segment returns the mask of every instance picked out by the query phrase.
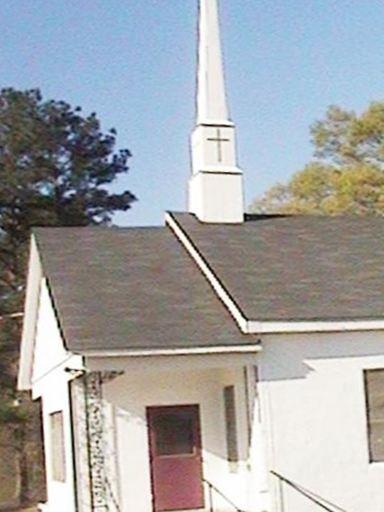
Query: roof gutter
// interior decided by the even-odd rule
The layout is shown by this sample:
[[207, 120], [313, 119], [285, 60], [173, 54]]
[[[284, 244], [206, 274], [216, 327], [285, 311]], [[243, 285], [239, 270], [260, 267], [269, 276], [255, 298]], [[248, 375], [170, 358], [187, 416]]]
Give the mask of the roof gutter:
[[216, 293], [219, 298], [231, 314], [241, 330], [244, 334], [259, 334], [306, 333], [316, 333], [356, 331], [371, 331], [384, 330], [384, 319], [334, 320], [316, 320], [306, 321], [302, 320], [282, 321], [266, 321], [250, 320], [246, 318], [244, 313], [216, 275], [193, 242], [178, 223], [171, 213], [167, 212], [165, 215], [165, 222], [193, 259]]

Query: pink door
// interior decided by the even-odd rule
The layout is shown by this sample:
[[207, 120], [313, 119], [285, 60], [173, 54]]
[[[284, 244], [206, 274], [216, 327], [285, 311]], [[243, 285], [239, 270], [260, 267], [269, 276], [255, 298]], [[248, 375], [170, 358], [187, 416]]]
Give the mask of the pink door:
[[201, 444], [200, 432], [199, 409], [198, 405], [185, 405], [187, 406], [151, 407], [147, 409], [147, 419], [148, 423], [151, 467], [152, 485], [155, 512], [204, 508], [202, 477]]

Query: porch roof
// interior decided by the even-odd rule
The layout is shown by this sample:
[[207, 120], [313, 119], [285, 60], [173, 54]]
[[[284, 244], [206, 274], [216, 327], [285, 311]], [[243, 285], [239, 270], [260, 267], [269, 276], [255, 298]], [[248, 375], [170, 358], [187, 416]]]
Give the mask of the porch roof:
[[47, 279], [57, 316], [67, 348], [74, 352], [172, 348], [213, 347], [251, 344], [256, 338], [241, 333], [237, 325], [187, 253], [167, 227], [151, 228], [88, 228], [36, 228], [33, 233], [36, 239], [44, 274]]

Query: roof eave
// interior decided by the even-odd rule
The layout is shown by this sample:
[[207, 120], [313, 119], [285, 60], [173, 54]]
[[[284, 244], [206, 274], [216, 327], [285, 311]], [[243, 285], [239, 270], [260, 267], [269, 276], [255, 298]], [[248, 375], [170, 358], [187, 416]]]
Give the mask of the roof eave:
[[106, 349], [94, 350], [81, 350], [75, 351], [85, 357], [132, 357], [175, 356], [198, 355], [224, 354], [241, 353], [256, 353], [261, 351], [262, 349], [260, 342], [258, 340], [253, 343], [224, 346], [196, 347], [182, 348], [175, 348], [131, 349], [110, 350]]
[[35, 237], [32, 233], [30, 244], [30, 250], [27, 281], [25, 302], [24, 309], [24, 319], [22, 333], [20, 356], [19, 365], [18, 380], [17, 385], [19, 390], [30, 390], [32, 386], [31, 376], [32, 377], [33, 356], [34, 342], [39, 303], [41, 280], [43, 276], [43, 272]]
[[361, 319], [359, 320], [317, 320], [305, 321], [301, 320], [295, 321], [263, 321], [251, 320], [247, 322], [247, 333], [252, 334], [271, 334], [294, 333], [323, 333], [361, 331], [377, 331], [384, 330], [384, 319]]

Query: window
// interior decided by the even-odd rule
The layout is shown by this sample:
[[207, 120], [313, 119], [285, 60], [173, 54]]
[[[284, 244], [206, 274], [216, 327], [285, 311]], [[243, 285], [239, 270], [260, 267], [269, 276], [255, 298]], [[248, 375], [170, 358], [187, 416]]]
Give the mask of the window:
[[154, 419], [153, 424], [153, 428], [155, 432], [155, 437], [156, 455], [161, 456], [186, 455], [191, 455], [195, 453], [194, 430], [193, 418], [189, 413], [168, 413], [161, 414]]
[[66, 467], [65, 456], [64, 431], [63, 418], [63, 412], [61, 411], [50, 414], [51, 445], [51, 456], [52, 478], [57, 481], [61, 482], [65, 482]]
[[364, 371], [367, 412], [368, 434], [370, 462], [384, 461], [384, 369], [375, 369]]
[[238, 462], [237, 428], [236, 427], [236, 415], [235, 392], [235, 386], [226, 386], [224, 389], [224, 400], [225, 414], [226, 430], [227, 452], [227, 459], [230, 463], [234, 463]]

